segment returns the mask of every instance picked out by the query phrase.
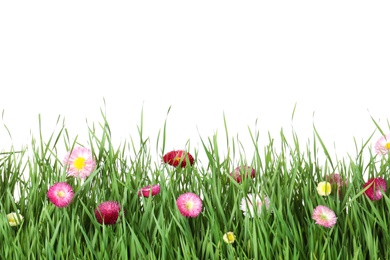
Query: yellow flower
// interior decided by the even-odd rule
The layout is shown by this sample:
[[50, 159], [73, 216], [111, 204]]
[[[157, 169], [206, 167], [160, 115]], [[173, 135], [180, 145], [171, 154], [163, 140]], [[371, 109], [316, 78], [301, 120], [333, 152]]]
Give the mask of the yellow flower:
[[7, 218], [10, 225], [11, 226], [16, 226], [20, 224], [23, 219], [23, 216], [19, 214], [17, 214], [14, 212], [7, 214]]
[[235, 242], [235, 236], [233, 232], [228, 232], [224, 234], [223, 239], [225, 242], [230, 244]]
[[331, 184], [329, 182], [323, 181], [319, 183], [318, 182], [317, 190], [318, 194], [322, 196], [328, 196], [331, 192]]

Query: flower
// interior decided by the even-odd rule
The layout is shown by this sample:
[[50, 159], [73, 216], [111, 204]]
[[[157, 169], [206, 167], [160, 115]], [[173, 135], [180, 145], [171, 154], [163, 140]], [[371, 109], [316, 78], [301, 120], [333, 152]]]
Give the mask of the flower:
[[153, 185], [151, 186], [149, 185], [142, 188], [138, 191], [138, 196], [141, 196], [148, 197], [150, 194], [151, 191], [151, 195], [154, 196], [160, 193], [160, 185]]
[[265, 206], [268, 211], [270, 205], [270, 201], [268, 197], [266, 196], [261, 196], [257, 194], [251, 193], [250, 193], [246, 195], [248, 196], [241, 199], [240, 208], [243, 212], [244, 215], [248, 214], [251, 217], [257, 216], [261, 214], [263, 208], [263, 204]]
[[23, 220], [23, 216], [14, 212], [7, 214], [7, 218], [10, 225], [11, 226], [15, 226], [20, 225]]
[[249, 172], [250, 174], [250, 175], [253, 179], [255, 176], [255, 169], [249, 166], [240, 166], [235, 168], [234, 172], [230, 173], [230, 174], [234, 179], [236, 182], [241, 183], [243, 177], [246, 178], [249, 176]]
[[47, 194], [47, 196], [52, 203], [56, 206], [61, 208], [64, 207], [68, 206], [73, 198], [74, 194], [72, 186], [65, 182], [59, 182], [49, 187]]
[[115, 201], [104, 201], [106, 202], [102, 202], [95, 210], [94, 213], [97, 220], [100, 224], [102, 224], [111, 225], [116, 223], [118, 219], [120, 210], [121, 210], [121, 207], [119, 203]]
[[313, 211], [312, 218], [316, 221], [315, 223], [322, 226], [329, 228], [330, 228], [336, 224], [337, 220], [337, 218], [335, 214], [332, 210], [325, 206], [319, 205]]
[[324, 196], [328, 196], [331, 192], [331, 185], [330, 183], [326, 181], [321, 181], [323, 182], [319, 182], [317, 186], [317, 191], [319, 195]]
[[180, 162], [182, 168], [185, 168], [187, 164], [187, 158], [191, 166], [194, 164], [194, 160], [193, 156], [189, 153], [185, 151], [181, 150], [176, 150], [178, 151], [173, 151], [169, 152], [163, 156], [163, 162], [175, 167], [179, 166]]
[[182, 215], [186, 217], [197, 217], [200, 213], [202, 209], [202, 201], [199, 197], [199, 196], [193, 193], [189, 192], [183, 194], [178, 197], [176, 203], [179, 210], [181, 214]]
[[363, 188], [369, 187], [365, 190], [365, 194], [369, 197], [370, 200], [377, 200], [381, 199], [383, 195], [382, 193], [386, 192], [386, 188], [387, 186], [386, 182], [383, 178], [379, 177], [375, 178], [372, 178], [367, 181], [363, 186]]
[[73, 149], [74, 150], [68, 152], [65, 157], [63, 161], [63, 162], [66, 167], [68, 177], [69, 176], [80, 177], [78, 178], [84, 179], [90, 175], [95, 169], [96, 167], [96, 163], [93, 157], [91, 150], [87, 148], [81, 147], [77, 147]]
[[390, 134], [387, 134], [387, 135], [380, 137], [376, 143], [374, 147], [377, 154], [384, 155], [385, 155], [389, 152], [390, 148]]
[[235, 236], [233, 232], [228, 232], [223, 235], [223, 239], [226, 243], [230, 244], [235, 242]]

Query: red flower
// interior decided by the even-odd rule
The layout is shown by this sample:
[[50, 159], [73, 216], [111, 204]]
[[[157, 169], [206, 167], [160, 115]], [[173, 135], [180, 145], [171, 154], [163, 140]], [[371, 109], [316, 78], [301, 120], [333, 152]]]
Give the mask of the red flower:
[[142, 196], [147, 197], [150, 195], [150, 192], [152, 196], [154, 196], [160, 193], [160, 185], [153, 185], [151, 186], [149, 185], [142, 188], [138, 191], [138, 196]]
[[386, 182], [383, 178], [379, 177], [376, 178], [372, 178], [367, 181], [363, 186], [365, 189], [368, 185], [369, 187], [365, 192], [365, 193], [369, 198], [371, 200], [377, 200], [381, 199], [383, 195], [382, 193], [386, 192]]
[[242, 178], [247, 178], [249, 175], [250, 172], [250, 177], [254, 178], [255, 176], [255, 169], [249, 166], [240, 166], [235, 168], [234, 172], [230, 173], [230, 174], [234, 179], [236, 182], [240, 183], [242, 182]]
[[121, 210], [121, 207], [118, 202], [114, 201], [106, 201], [102, 203], [95, 209], [95, 214], [97, 221], [101, 224], [111, 225], [116, 223], [118, 219], [120, 210]]
[[191, 166], [194, 164], [194, 160], [193, 156], [185, 151], [181, 150], [176, 150], [178, 151], [173, 151], [169, 152], [163, 156], [163, 162], [175, 167], [179, 166], [179, 163], [183, 169], [184, 168], [185, 168], [187, 164], [187, 158]]

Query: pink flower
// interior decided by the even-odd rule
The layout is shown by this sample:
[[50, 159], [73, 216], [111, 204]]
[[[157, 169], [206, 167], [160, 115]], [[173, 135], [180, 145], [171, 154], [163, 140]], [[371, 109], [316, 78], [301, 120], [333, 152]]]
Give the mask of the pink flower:
[[96, 167], [96, 163], [93, 157], [91, 150], [83, 147], [77, 147], [70, 151], [68, 152], [65, 157], [63, 161], [63, 162], [66, 167], [68, 177], [69, 176], [80, 177], [78, 178], [84, 179], [90, 175], [95, 169]]
[[189, 192], [183, 194], [178, 197], [176, 203], [179, 210], [181, 214], [182, 215], [186, 217], [197, 217], [200, 213], [202, 209], [202, 201], [199, 197], [199, 196], [193, 193]]
[[73, 188], [68, 183], [64, 182], [59, 182], [49, 187], [47, 194], [47, 196], [52, 203], [56, 206], [61, 208], [64, 207], [68, 206], [72, 200], [74, 195]]
[[369, 197], [370, 200], [377, 200], [381, 199], [383, 195], [382, 192], [385, 193], [387, 185], [385, 180], [383, 178], [379, 177], [375, 178], [372, 178], [367, 181], [363, 186], [363, 188], [369, 187], [365, 190], [365, 194]]
[[151, 186], [149, 185], [142, 188], [138, 191], [138, 196], [141, 196], [148, 197], [150, 194], [151, 191], [151, 195], [154, 196], [160, 193], [160, 185], [155, 185]]
[[111, 225], [116, 223], [118, 219], [120, 210], [121, 210], [121, 207], [118, 202], [114, 201], [105, 201], [100, 204], [94, 211], [97, 221], [101, 224]]
[[389, 152], [390, 148], [390, 134], [387, 134], [387, 135], [380, 137], [376, 143], [374, 147], [377, 154], [384, 155], [385, 155]]
[[249, 166], [240, 166], [235, 168], [234, 172], [230, 173], [230, 174], [234, 179], [236, 182], [240, 183], [242, 182], [242, 178], [248, 178], [249, 174], [253, 179], [255, 176], [255, 169]]
[[163, 156], [163, 162], [175, 167], [179, 166], [180, 162], [182, 162], [181, 163], [180, 167], [185, 168], [187, 164], [187, 159], [192, 167], [193, 163], [194, 165], [194, 160], [193, 156], [189, 153], [185, 151], [181, 150], [176, 150], [178, 151], [173, 151], [169, 152]]
[[315, 223], [322, 226], [329, 228], [333, 227], [336, 223], [337, 222], [337, 218], [335, 214], [332, 210], [325, 206], [319, 205], [321, 206], [317, 206], [313, 211], [312, 218], [316, 221]]

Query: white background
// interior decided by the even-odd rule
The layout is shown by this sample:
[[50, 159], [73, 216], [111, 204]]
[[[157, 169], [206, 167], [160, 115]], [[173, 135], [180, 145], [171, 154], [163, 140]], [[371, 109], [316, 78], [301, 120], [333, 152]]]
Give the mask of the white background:
[[[289, 137], [293, 128], [304, 146], [313, 136], [313, 123], [333, 156], [343, 157], [355, 153], [354, 137], [359, 145], [371, 135], [375, 128], [371, 117], [378, 121], [384, 132], [388, 132], [390, 71], [390, 3], [386, 1], [1, 1], [0, 9], [0, 109], [3, 113], [2, 122], [11, 132], [12, 140], [4, 127], [0, 127], [0, 151], [7, 151], [12, 143], [16, 149], [31, 142], [31, 135], [37, 137], [39, 113], [41, 117], [44, 136], [49, 136], [54, 130], [58, 116], [64, 118], [71, 137], [79, 136], [78, 141], [87, 145], [88, 124], [102, 122], [101, 109], [105, 110], [111, 128], [114, 145], [132, 139], [138, 140], [137, 128], [140, 124], [142, 108], [144, 112], [144, 135], [150, 137], [151, 150], [155, 151], [157, 135], [167, 119], [167, 138], [166, 151], [185, 148], [189, 139], [192, 149], [199, 149], [199, 159], [205, 156], [200, 145], [200, 136], [206, 140], [218, 131], [221, 153], [225, 153], [226, 143], [223, 117], [225, 113], [230, 138], [239, 137], [250, 161], [253, 147], [248, 130], [259, 131], [261, 136], [260, 149], [268, 143], [267, 132], [278, 141], [281, 128]], [[293, 109], [296, 104], [295, 116], [291, 121]], [[372, 139], [378, 139], [381, 133], [377, 132]]]

